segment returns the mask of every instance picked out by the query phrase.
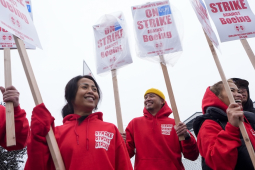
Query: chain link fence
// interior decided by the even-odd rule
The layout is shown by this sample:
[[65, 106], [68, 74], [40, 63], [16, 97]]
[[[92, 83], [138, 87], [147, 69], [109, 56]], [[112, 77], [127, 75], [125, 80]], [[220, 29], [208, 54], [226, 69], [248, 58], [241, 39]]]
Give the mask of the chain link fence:
[[0, 148], [0, 170], [24, 170], [26, 159], [27, 161], [27, 152], [26, 148], [25, 148], [21, 150], [12, 151], [8, 151], [1, 147]]

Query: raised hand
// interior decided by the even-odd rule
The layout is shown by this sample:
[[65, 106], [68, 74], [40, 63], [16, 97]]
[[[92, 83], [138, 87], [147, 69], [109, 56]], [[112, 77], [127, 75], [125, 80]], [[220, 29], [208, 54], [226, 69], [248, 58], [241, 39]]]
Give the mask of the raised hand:
[[20, 106], [19, 105], [19, 96], [20, 94], [14, 86], [7, 87], [6, 90], [4, 87], [0, 86], [0, 89], [3, 95], [3, 101], [6, 102], [12, 102], [14, 107]]

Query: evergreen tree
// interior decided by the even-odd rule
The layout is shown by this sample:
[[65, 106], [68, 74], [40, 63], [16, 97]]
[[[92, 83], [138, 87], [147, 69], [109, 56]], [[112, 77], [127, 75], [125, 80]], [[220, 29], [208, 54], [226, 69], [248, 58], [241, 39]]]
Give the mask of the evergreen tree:
[[[25, 159], [22, 157], [27, 154], [27, 150], [26, 148], [20, 149], [22, 150], [8, 151], [0, 146], [0, 170], [20, 170], [22, 168], [20, 164], [25, 162]], [[0, 102], [0, 105], [6, 106], [4, 102]]]
[[5, 148], [0, 147], [0, 169], [3, 170], [18, 170], [22, 167], [21, 166], [20, 164], [25, 162], [24, 158], [23, 158], [26, 153], [27, 149], [26, 148], [20, 149], [22, 150], [8, 151], [4, 149]]

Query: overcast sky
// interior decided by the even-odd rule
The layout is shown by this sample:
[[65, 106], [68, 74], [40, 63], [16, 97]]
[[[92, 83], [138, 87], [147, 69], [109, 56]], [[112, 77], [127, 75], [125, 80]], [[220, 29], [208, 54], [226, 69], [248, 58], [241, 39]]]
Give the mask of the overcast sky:
[[[102, 101], [98, 110], [103, 112], [105, 121], [117, 124], [111, 74], [97, 75], [94, 48], [94, 36], [92, 27], [102, 15], [118, 11], [123, 11], [127, 24], [129, 36], [129, 42], [133, 63], [118, 70], [118, 78], [119, 90], [123, 122], [125, 126], [134, 118], [143, 115], [143, 96], [146, 90], [152, 87], [160, 89], [165, 95], [169, 104], [169, 100], [162, 71], [159, 63], [151, 62], [147, 60], [143, 60], [137, 57], [135, 50], [135, 42], [131, 6], [139, 5], [148, 1], [142, 0], [131, 0], [127, 1], [111, 0], [75, 0], [69, 1], [65, 0], [45, 1], [32, 1], [32, 8], [34, 16], [34, 21], [43, 49], [28, 50], [28, 54], [36, 77], [43, 100], [46, 106], [55, 118], [55, 125], [62, 125], [61, 110], [65, 103], [64, 94], [64, 88], [68, 81], [72, 78], [83, 73], [83, 60], [86, 61], [96, 78], [101, 88], [103, 95]], [[215, 64], [202, 29], [200, 24], [190, 4], [189, 0], [171, 0], [170, 2], [179, 10], [182, 16], [184, 28], [183, 52], [179, 60], [174, 67], [168, 66], [169, 75], [171, 80], [176, 101], [181, 120], [183, 121], [196, 112], [200, 112], [202, 98], [207, 87], [220, 80], [220, 77]], [[239, 40], [219, 44], [222, 52], [218, 54], [227, 78], [236, 77], [247, 79], [250, 83], [251, 98], [255, 101], [255, 71]], [[20, 99], [21, 107], [26, 110], [29, 121], [31, 120], [31, 116], [32, 110], [35, 105], [30, 90], [17, 50], [11, 50], [12, 64], [12, 76], [13, 84], [20, 92]], [[4, 86], [4, 79], [3, 50], [0, 56], [1, 60], [0, 65], [1, 74], [0, 79], [0, 85]], [[255, 53], [255, 37], [247, 40]], [[255, 13], [255, 1], [248, 0], [251, 8]], [[213, 23], [211, 21], [214, 31], [217, 33]], [[0, 95], [0, 101], [2, 101], [2, 95]]]

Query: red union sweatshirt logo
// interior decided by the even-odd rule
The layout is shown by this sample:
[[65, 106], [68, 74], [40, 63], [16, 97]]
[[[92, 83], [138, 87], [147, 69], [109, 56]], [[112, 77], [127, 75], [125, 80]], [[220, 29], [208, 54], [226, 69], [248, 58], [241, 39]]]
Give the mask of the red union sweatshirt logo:
[[250, 129], [250, 133], [251, 132], [254, 137], [255, 135], [255, 131], [252, 129]]
[[101, 148], [105, 148], [103, 149], [108, 150], [110, 143], [110, 142], [112, 139], [114, 135], [113, 133], [105, 131], [95, 131], [95, 147], [96, 149]]
[[170, 133], [172, 129], [173, 125], [171, 124], [161, 124], [161, 131], [163, 135], [170, 135]]

